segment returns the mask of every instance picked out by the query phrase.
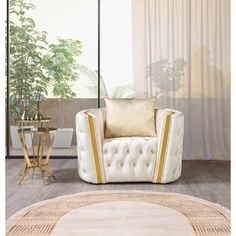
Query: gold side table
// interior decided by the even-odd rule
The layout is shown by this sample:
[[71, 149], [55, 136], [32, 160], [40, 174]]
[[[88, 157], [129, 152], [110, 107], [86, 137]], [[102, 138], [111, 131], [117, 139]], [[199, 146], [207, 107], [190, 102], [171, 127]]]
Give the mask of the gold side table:
[[[35, 125], [33, 126], [38, 125], [35, 127], [43, 127], [43, 126], [47, 127], [49, 122], [51, 121], [51, 118], [43, 118], [41, 119], [36, 120], [32, 119], [15, 119], [14, 122], [15, 122], [17, 126], [18, 124], [19, 129], [22, 128], [26, 127], [24, 126]], [[24, 170], [26, 166], [26, 163], [24, 159], [24, 163], [23, 163], [21, 168], [19, 172], [19, 175], [22, 175]], [[34, 151], [33, 134], [34, 133], [30, 133], [31, 139], [32, 147], [31, 147], [33, 151]], [[34, 157], [36, 155], [33, 153]]]
[[[22, 184], [24, 179], [30, 170], [31, 169], [33, 170], [32, 177], [33, 179], [35, 168], [39, 168], [41, 172], [44, 185], [45, 185], [45, 179], [47, 172], [49, 175], [48, 174], [49, 178], [50, 176], [56, 179], [50, 166], [49, 165], [49, 161], [52, 149], [52, 146], [57, 129], [55, 128], [43, 127], [25, 128], [21, 125], [18, 130], [18, 132], [23, 151], [24, 157], [24, 165], [22, 169], [24, 169], [23, 175], [20, 179], [19, 184]], [[25, 134], [28, 134], [26, 133], [31, 133], [32, 144], [33, 160], [30, 160], [28, 151], [25, 139]], [[49, 139], [47, 155], [45, 161], [43, 158], [43, 150], [45, 146], [45, 142], [48, 135], [48, 141]], [[33, 139], [35, 135], [38, 135], [39, 137], [37, 152], [35, 152], [35, 147], [33, 144]]]
[[41, 128], [42, 126], [43, 128], [44, 123], [45, 124], [47, 125], [51, 120], [51, 118], [43, 118], [39, 120], [35, 120], [27, 119], [28, 120], [16, 119], [14, 120], [16, 124], [18, 124], [19, 127], [22, 127], [26, 125], [35, 124], [39, 124]]

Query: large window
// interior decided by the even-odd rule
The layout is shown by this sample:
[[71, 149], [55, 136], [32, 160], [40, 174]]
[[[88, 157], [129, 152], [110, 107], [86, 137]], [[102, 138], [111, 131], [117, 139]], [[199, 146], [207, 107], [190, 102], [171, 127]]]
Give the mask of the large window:
[[[34, 94], [38, 92], [43, 94], [44, 98], [40, 105], [40, 111], [44, 117], [51, 117], [49, 126], [61, 129], [73, 129], [72, 142], [68, 148], [53, 148], [53, 155], [76, 156], [75, 121], [75, 116], [78, 111], [85, 109], [98, 107], [98, 99], [101, 99], [100, 106], [104, 106], [103, 98], [129, 98], [134, 96], [133, 81], [132, 22], [132, 0], [126, 0], [68, 0], [50, 0], [46, 1], [26, 0], [10, 1], [9, 16], [10, 20], [9, 24], [10, 30], [9, 38], [10, 46], [9, 64], [10, 70], [9, 77], [9, 100], [10, 108], [9, 119], [10, 123], [9, 132], [10, 155], [22, 155], [21, 145], [18, 139], [17, 130], [15, 119], [20, 117], [23, 112], [22, 99], [26, 99], [29, 103], [26, 109], [30, 116], [34, 116], [35, 108]], [[98, 93], [98, 80], [100, 80], [100, 90]], [[97, 75], [100, 68], [100, 77]], [[98, 12], [100, 12], [100, 17], [98, 20]], [[99, 46], [100, 52], [98, 56]]]
[[[78, 40], [81, 42], [81, 54], [76, 59], [78, 68], [77, 71], [78, 76], [72, 88], [76, 95], [76, 98], [97, 98], [97, 91], [91, 88], [91, 81], [97, 81], [98, 51], [98, 27], [97, 16], [98, 6], [97, 1], [91, 0], [51, 0], [47, 1], [35, 1], [35, 9], [32, 13], [32, 17], [35, 21], [36, 27], [39, 31], [47, 31], [47, 39], [49, 44], [56, 44], [59, 38]], [[51, 98], [55, 97], [52, 92], [52, 88], [49, 88], [48, 98]]]
[[100, 56], [101, 64], [101, 73], [102, 79], [101, 81], [104, 86], [101, 86], [101, 97], [122, 98], [129, 97], [133, 96], [133, 76], [132, 41], [132, 0], [101, 0], [101, 52]]
[[[9, 63], [10, 71], [8, 76], [9, 82], [9, 102], [10, 106], [9, 119], [10, 123], [9, 132], [9, 137], [10, 153], [7, 155], [20, 156], [23, 154], [17, 132], [18, 128], [15, 119], [20, 118], [23, 112], [22, 99], [28, 100], [26, 110], [28, 115], [33, 117], [36, 110], [34, 95], [37, 93], [43, 94], [44, 98], [40, 105], [40, 111], [44, 117], [50, 117], [51, 120], [48, 126], [61, 129], [57, 136], [65, 129], [67, 132], [72, 131], [72, 137], [71, 143], [65, 147], [62, 143], [62, 148], [60, 148], [60, 142], [54, 146], [52, 155], [72, 156], [76, 156], [75, 121], [75, 114], [81, 110], [97, 107], [98, 100], [98, 1], [92, 0], [51, 0], [45, 1], [25, 0], [10, 1], [9, 18], [10, 18], [9, 27], [9, 45], [10, 49], [9, 58]], [[32, 152], [30, 137], [26, 137], [29, 145], [30, 155]], [[58, 143], [56, 137], [54, 143]], [[62, 133], [62, 137], [66, 134]]]
[[[120, 98], [131, 97], [135, 94], [133, 89], [132, 46], [132, 0], [102, 0], [98, 1], [92, 0], [54, 0], [42, 1], [18, 0], [10, 1], [10, 54], [9, 93], [10, 112], [9, 116], [10, 124], [9, 131], [10, 155], [22, 155], [19, 140], [12, 140], [18, 137], [14, 120], [20, 117], [23, 112], [22, 104], [19, 103], [23, 98], [28, 100], [29, 104], [27, 108], [29, 115], [33, 116], [34, 104], [33, 98], [36, 91], [44, 95], [44, 99], [40, 106], [43, 116], [52, 118], [49, 126], [66, 129], [74, 128], [71, 145], [68, 149], [53, 149], [53, 155], [63, 155], [76, 156], [75, 115], [80, 110], [97, 107], [98, 99], [101, 99], [100, 106], [104, 106], [103, 98]], [[100, 78], [98, 76], [98, 59], [100, 63]], [[100, 13], [100, 25], [98, 25], [98, 9]], [[100, 45], [98, 38], [98, 28], [100, 28]], [[100, 93], [98, 93], [98, 83], [100, 79]], [[67, 63], [72, 57], [74, 64]], [[98, 46], [100, 46], [100, 54], [98, 55]], [[19, 76], [23, 71], [25, 76]], [[20, 63], [24, 67], [19, 67]]]
[[[53, 149], [53, 155], [76, 155], [75, 122], [75, 115], [80, 110], [105, 106], [104, 98], [123, 98], [156, 96], [156, 106], [170, 108], [182, 111], [185, 116], [185, 152], [191, 160], [196, 157], [209, 158], [221, 156], [228, 159], [229, 134], [230, 64], [230, 0], [196, 1], [172, 1], [160, 0], [156, 1], [108, 0], [49, 0], [45, 1], [29, 0], [9, 0], [10, 4], [10, 45], [9, 61], [10, 71], [8, 78], [10, 95], [8, 99], [10, 103], [10, 131], [17, 131], [14, 127], [14, 119], [22, 115], [23, 111], [20, 101], [24, 98], [30, 102], [27, 108], [30, 114], [34, 114], [34, 97], [35, 91], [43, 94], [45, 98], [40, 107], [43, 115], [53, 118], [50, 125], [57, 128], [74, 129], [70, 148], [64, 149]], [[20, 149], [11, 148], [11, 154], [22, 155]], [[11, 147], [13, 140], [9, 138]], [[17, 133], [11, 136], [17, 138]]]

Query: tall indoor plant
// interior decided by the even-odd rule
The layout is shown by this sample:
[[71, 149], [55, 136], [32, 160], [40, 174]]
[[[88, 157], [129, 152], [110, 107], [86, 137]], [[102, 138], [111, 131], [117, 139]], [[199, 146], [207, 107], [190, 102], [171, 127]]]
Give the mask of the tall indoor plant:
[[49, 45], [49, 51], [44, 62], [45, 62], [45, 67], [47, 71], [47, 74], [50, 79], [53, 90], [52, 89], [53, 95], [59, 99], [60, 115], [59, 113], [60, 123], [60, 127], [55, 138], [54, 145], [52, 145], [56, 148], [66, 148], [70, 147], [73, 133], [73, 128], [64, 128], [64, 104], [65, 100], [74, 98], [76, 95], [72, 88], [76, 79], [79, 77], [76, 71], [77, 67], [77, 63], [76, 59], [81, 53], [81, 42], [77, 40], [59, 38], [57, 42], [54, 44]]
[[[10, 69], [9, 73], [10, 105], [10, 116], [12, 120], [20, 117], [22, 110], [21, 99], [28, 99], [30, 103], [28, 109], [32, 108], [33, 95], [35, 92], [39, 92], [43, 94], [48, 94], [46, 89], [48, 82], [48, 78], [45, 76], [43, 68], [43, 62], [47, 44], [46, 39], [46, 32], [38, 32], [35, 28], [35, 21], [27, 15], [27, 14], [35, 8], [31, 1], [23, 0], [10, 0], [10, 22], [9, 26], [10, 34], [10, 54], [9, 61]], [[20, 148], [20, 144], [17, 132], [17, 127], [12, 126], [11, 129], [13, 147]], [[28, 138], [26, 138], [29, 142]]]

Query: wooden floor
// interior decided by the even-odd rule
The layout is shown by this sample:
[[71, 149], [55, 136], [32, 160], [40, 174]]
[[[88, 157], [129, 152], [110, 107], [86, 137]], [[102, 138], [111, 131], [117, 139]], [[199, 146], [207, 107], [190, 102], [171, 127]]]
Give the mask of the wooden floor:
[[16, 160], [8, 159], [6, 162], [6, 218], [7, 218], [19, 210], [34, 203], [59, 196], [81, 192], [101, 190], [146, 190], [164, 192], [173, 192], [186, 194], [205, 199], [222, 205], [230, 209], [230, 163], [222, 161], [184, 161], [183, 164], [182, 177], [177, 181], [173, 183], [164, 185], [148, 183], [137, 183], [94, 185], [86, 183], [79, 178], [77, 171], [77, 159], [53, 159], [50, 163], [55, 172], [56, 182], [44, 186], [38, 172], [36, 172], [35, 179], [31, 179], [29, 174], [29, 176], [22, 186], [18, 185], [19, 178], [18, 173], [23, 160]]

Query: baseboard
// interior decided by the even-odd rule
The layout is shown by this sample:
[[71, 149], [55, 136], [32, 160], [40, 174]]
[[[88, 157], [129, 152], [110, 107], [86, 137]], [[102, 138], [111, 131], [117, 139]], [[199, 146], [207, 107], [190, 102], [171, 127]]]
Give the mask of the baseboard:
[[[77, 156], [51, 156], [50, 159], [77, 159]], [[22, 155], [17, 156], [15, 155], [6, 155], [5, 158], [8, 159], [24, 159], [24, 156]], [[33, 158], [33, 156], [28, 156], [31, 158]], [[43, 156], [43, 158], [46, 158], [46, 156]]]
[[[229, 160], [203, 160], [198, 159], [194, 160], [183, 160], [183, 162], [217, 162], [228, 163], [231, 161]], [[55, 156], [51, 156], [50, 159], [77, 159], [77, 156], [59, 156], [53, 155]], [[22, 155], [7, 155], [6, 154], [5, 159], [24, 159], [24, 156]], [[33, 158], [33, 156], [28, 156], [31, 158]], [[46, 158], [46, 156], [43, 156], [43, 158]]]

